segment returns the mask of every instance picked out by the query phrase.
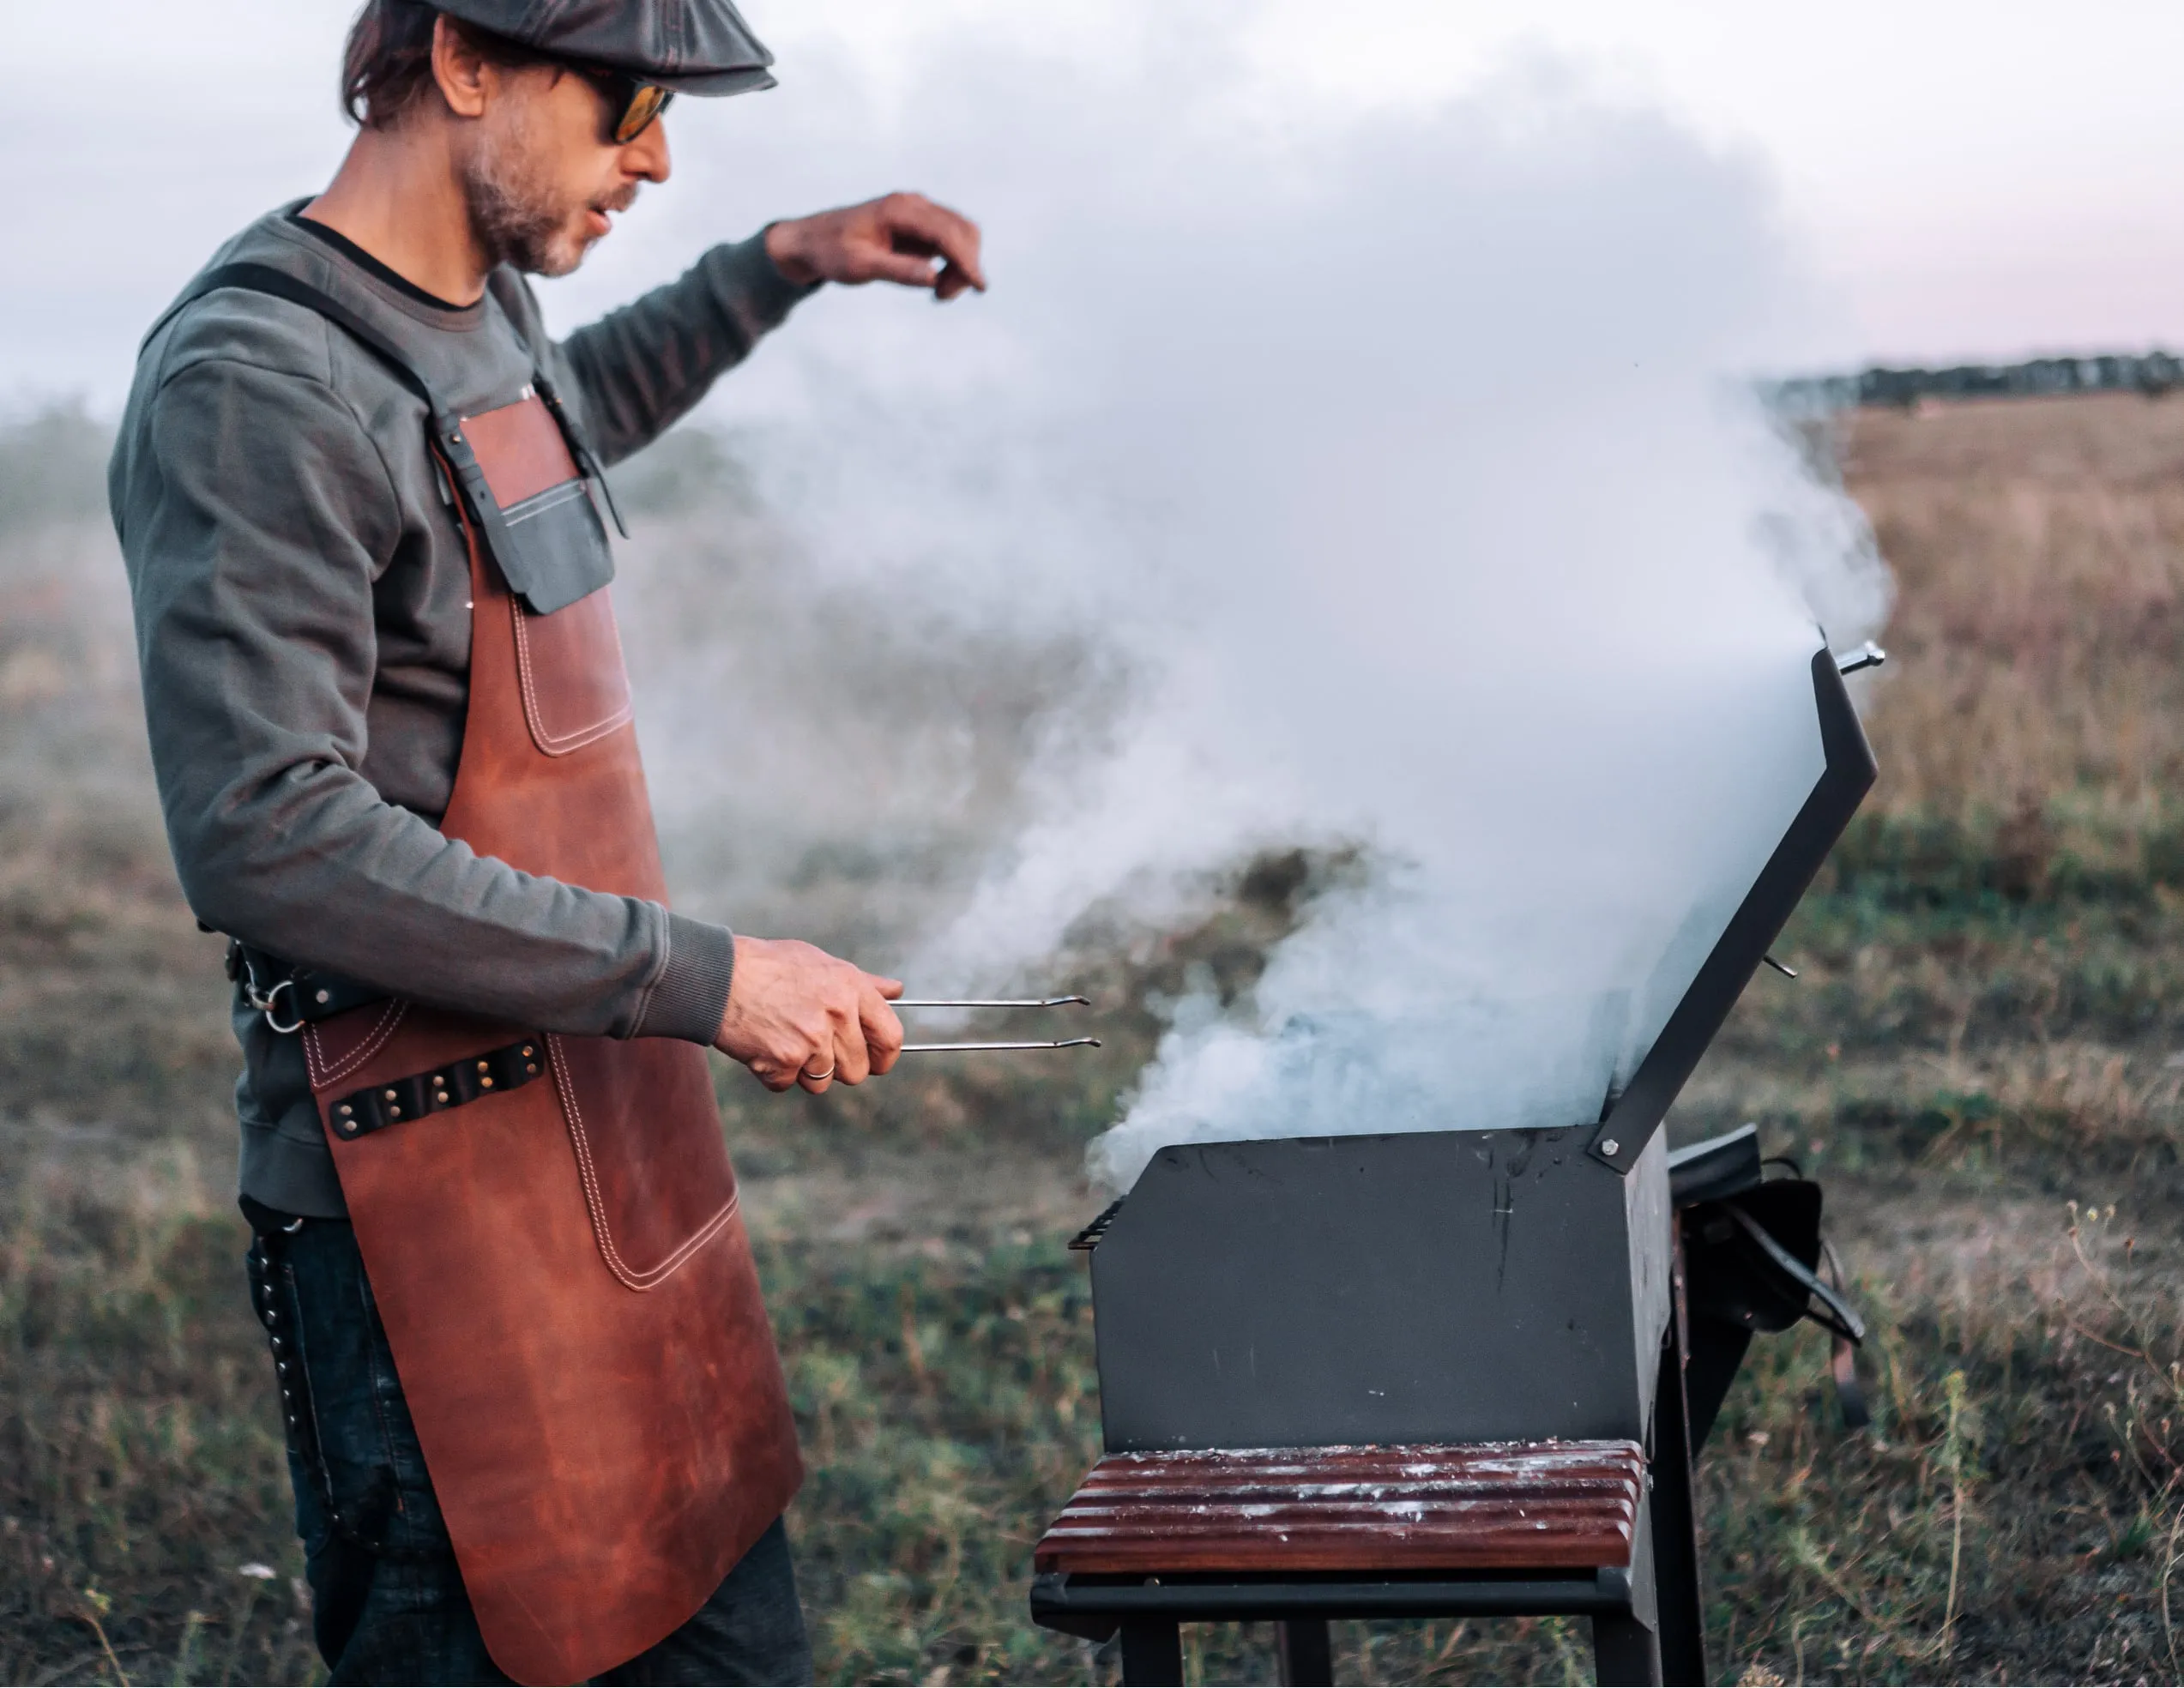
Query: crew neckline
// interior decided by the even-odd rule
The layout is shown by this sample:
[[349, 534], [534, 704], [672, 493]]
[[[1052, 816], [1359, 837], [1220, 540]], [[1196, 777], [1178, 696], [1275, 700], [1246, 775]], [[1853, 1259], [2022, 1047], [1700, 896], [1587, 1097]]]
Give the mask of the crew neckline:
[[431, 292], [406, 278], [335, 229], [304, 215], [304, 207], [310, 202], [301, 202], [287, 210], [286, 221], [329, 247], [380, 281], [399, 292], [407, 298], [437, 311], [455, 315], [474, 310], [478, 306], [455, 304]]

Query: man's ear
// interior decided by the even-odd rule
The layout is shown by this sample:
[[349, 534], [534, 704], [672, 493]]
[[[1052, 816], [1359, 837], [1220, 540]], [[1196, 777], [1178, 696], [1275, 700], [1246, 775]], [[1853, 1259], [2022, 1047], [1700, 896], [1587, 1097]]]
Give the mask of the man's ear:
[[475, 118], [483, 115], [487, 101], [488, 68], [483, 57], [445, 13], [436, 17], [432, 46], [432, 68], [436, 81], [450, 111], [459, 118]]

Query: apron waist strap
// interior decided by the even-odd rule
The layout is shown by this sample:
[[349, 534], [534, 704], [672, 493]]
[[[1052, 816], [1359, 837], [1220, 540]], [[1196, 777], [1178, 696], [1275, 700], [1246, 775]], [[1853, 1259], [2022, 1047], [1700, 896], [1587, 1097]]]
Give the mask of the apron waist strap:
[[304, 967], [231, 937], [226, 962], [229, 978], [242, 986], [250, 1004], [265, 1016], [268, 1024], [277, 1033], [290, 1034], [353, 1009], [388, 999], [389, 992], [323, 969]]

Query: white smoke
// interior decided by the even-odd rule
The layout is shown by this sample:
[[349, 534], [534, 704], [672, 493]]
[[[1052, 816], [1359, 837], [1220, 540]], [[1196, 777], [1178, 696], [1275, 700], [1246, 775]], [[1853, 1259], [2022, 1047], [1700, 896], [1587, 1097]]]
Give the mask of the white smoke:
[[1442, 107], [1368, 116], [1282, 103], [1216, 46], [1220, 31], [1161, 25], [1148, 7], [1113, 56], [1089, 63], [965, 52], [902, 73], [915, 97], [864, 102], [826, 78], [748, 116], [744, 167], [781, 193], [851, 180], [860, 160], [958, 202], [986, 221], [994, 292], [940, 312], [869, 298], [818, 300], [764, 379], [774, 412], [760, 481], [808, 548], [811, 592], [883, 599], [1028, 641], [1090, 638], [1115, 689], [1050, 715], [975, 896], [917, 960], [920, 986], [992, 986], [1031, 978], [1088, 907], [1120, 897], [1155, 919], [1186, 908], [1210, 872], [1269, 845], [1356, 844], [1367, 871], [1315, 902], [1240, 1010], [1189, 999], [1092, 1168], [1120, 1188], [1164, 1141], [1400, 1129], [1572, 1124], [1632, 1069], [1820, 769], [1808, 669], [1821, 617], [1838, 646], [1879, 626], [1887, 583], [1855, 510], [1812, 478], [1746, 397], [1741, 377], [1795, 356], [1803, 301], [1763, 172], [1552, 63], [1530, 63]]

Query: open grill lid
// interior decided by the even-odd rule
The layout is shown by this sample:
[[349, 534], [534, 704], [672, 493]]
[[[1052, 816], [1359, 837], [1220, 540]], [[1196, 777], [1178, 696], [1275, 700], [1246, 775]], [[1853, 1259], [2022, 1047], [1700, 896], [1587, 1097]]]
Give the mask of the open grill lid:
[[1821, 775], [1625, 1088], [1610, 1099], [1601, 1122], [1591, 1132], [1589, 1153], [1626, 1174], [1632, 1169], [1795, 909], [1877, 776], [1877, 764], [1845, 686], [1843, 674], [1877, 665], [1884, 658], [1869, 642], [1841, 660], [1823, 645], [1812, 658], [1812, 678], [1825, 765]]
[[[1626, 1176], [1632, 1171], [1753, 974], [1771, 960], [1768, 952], [1877, 776], [1877, 766], [1843, 677], [1881, 664], [1885, 654], [1869, 641], [1840, 658], [1822, 643], [1811, 658], [1810, 674], [1821, 757], [1820, 773], [1625, 1084], [1608, 1094], [1596, 1124], [1575, 1125], [1591, 1158]], [[1118, 1216], [1125, 1197], [1103, 1211], [1071, 1241], [1074, 1250], [1094, 1249]]]

